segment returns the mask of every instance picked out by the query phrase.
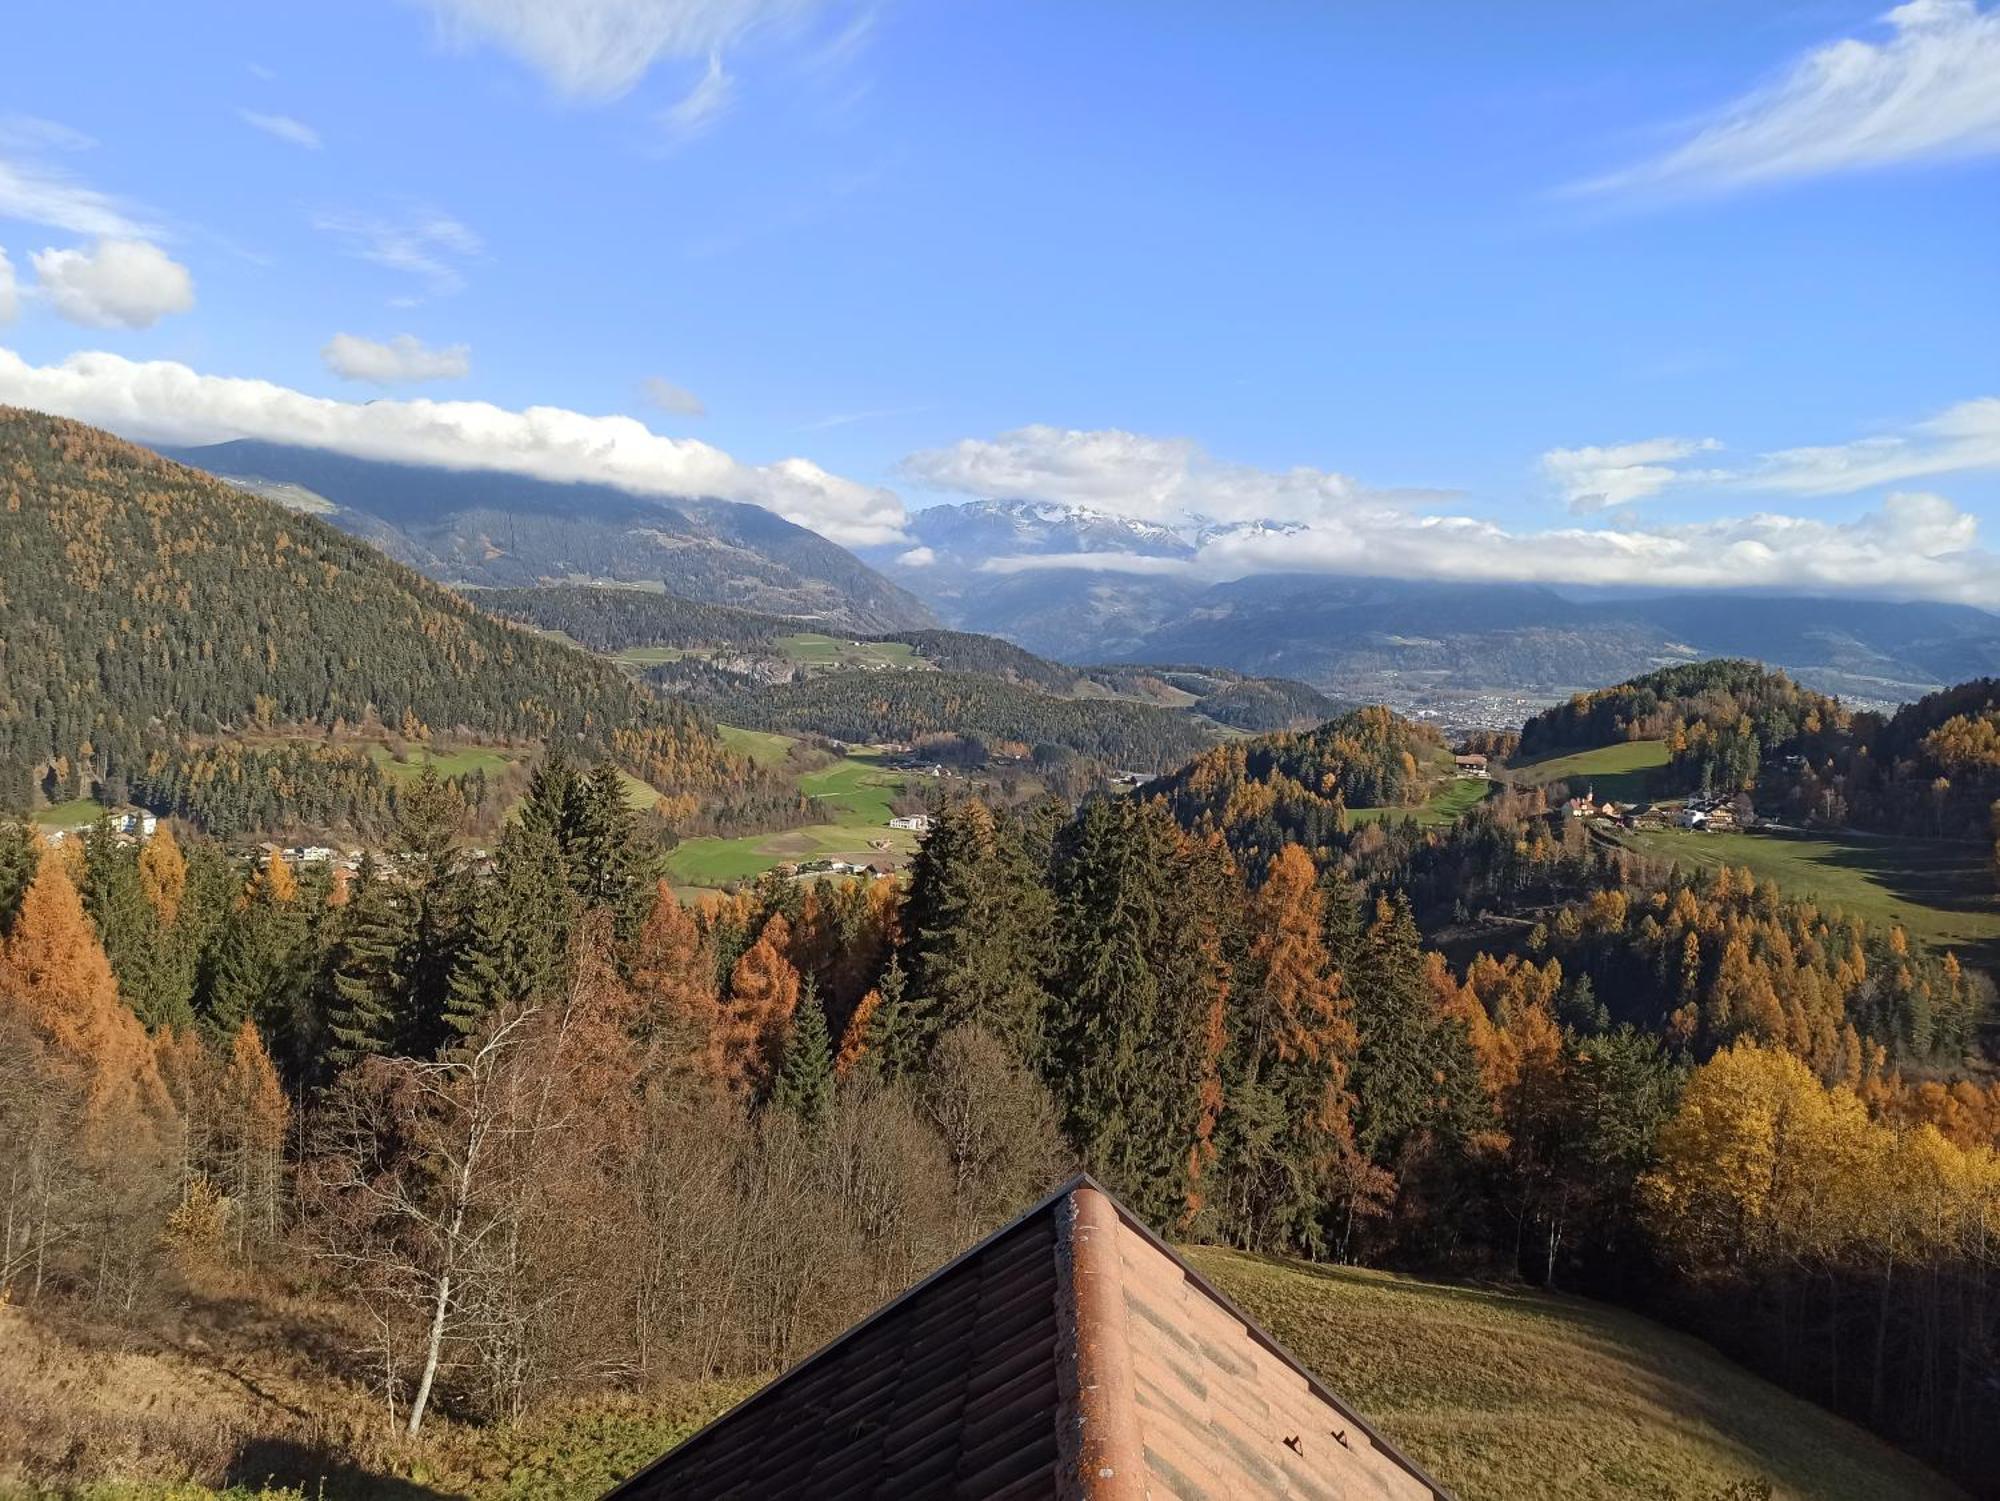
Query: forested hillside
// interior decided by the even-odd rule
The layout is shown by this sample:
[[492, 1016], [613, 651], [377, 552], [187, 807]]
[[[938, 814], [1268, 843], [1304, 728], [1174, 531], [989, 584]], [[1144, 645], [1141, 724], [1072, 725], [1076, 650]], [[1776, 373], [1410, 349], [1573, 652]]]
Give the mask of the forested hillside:
[[[797, 638], [819, 631], [821, 623], [701, 604], [657, 591], [561, 585], [542, 589], [484, 590], [472, 596], [482, 608], [545, 631], [557, 632], [606, 655], [664, 649], [723, 661], [725, 672], [769, 683], [824, 669], [829, 664], [802, 658]], [[1167, 707], [1182, 707], [1218, 723], [1250, 731], [1270, 731], [1332, 718], [1340, 706], [1317, 690], [1287, 679], [1249, 678], [1225, 669], [1131, 665], [1079, 667], [1039, 656], [998, 637], [958, 631], [910, 629], [852, 637], [853, 645], [906, 645], [920, 662], [947, 672], [987, 677], [1059, 697], [1124, 696]], [[694, 666], [667, 676], [698, 692], [721, 695], [732, 681]]]
[[1415, 807], [1450, 771], [1437, 730], [1376, 706], [1351, 711], [1310, 731], [1277, 734], [1217, 746], [1143, 791], [1161, 798], [1185, 826], [1200, 832], [1220, 832], [1240, 857], [1259, 867], [1289, 841], [1323, 853], [1337, 847], [1348, 807]]
[[268, 442], [240, 441], [168, 451], [171, 458], [309, 510], [443, 583], [516, 588], [583, 577], [671, 591], [707, 603], [813, 618], [839, 629], [869, 630], [929, 625], [933, 618], [925, 605], [837, 545], [756, 505], [712, 499], [636, 495], [606, 484], [552, 482], [506, 471], [450, 469], [387, 462]]
[[750, 769], [722, 748], [701, 713], [645, 693], [605, 662], [507, 626], [341, 532], [81, 425], [20, 411], [0, 412], [0, 749], [0, 804], [24, 808], [37, 794], [58, 801], [92, 791], [204, 816], [231, 787], [293, 785], [305, 801], [355, 797], [327, 791], [344, 778], [359, 784], [360, 802], [386, 797], [362, 756], [285, 745], [288, 734], [378, 725], [406, 737], [465, 732], [607, 754], [664, 792], [721, 794], [743, 786]]
[[1888, 718], [1860, 713], [1842, 721], [1832, 733], [1777, 747], [1799, 757], [1780, 761], [1761, 794], [1805, 818], [1897, 833], [1957, 839], [2000, 837], [2000, 819], [1994, 811], [2000, 796], [2000, 679], [1986, 677], [1962, 684], [1907, 705]]
[[1801, 687], [1784, 674], [1747, 660], [1715, 660], [1668, 668], [1601, 690], [1582, 694], [1530, 718], [1522, 728], [1519, 755], [1524, 758], [1642, 739], [1664, 740], [1669, 761], [1663, 790], [1736, 792], [1754, 787], [1765, 759], [1776, 754], [1812, 754], [1830, 743], [1847, 725], [1850, 716], [1837, 700]]
[[[1173, 765], [1210, 743], [1214, 735], [1185, 714], [1124, 700], [1059, 698], [997, 678], [962, 672], [931, 671], [898, 673], [860, 672], [832, 673], [766, 687], [728, 688], [711, 700], [716, 713], [730, 722], [760, 729], [810, 731], [860, 743], [915, 742], [951, 738], [1022, 748], [1056, 747], [1115, 766], [1151, 770]], [[671, 668], [656, 670], [662, 682], [683, 681]]]
[[1803, 822], [1941, 839], [1984, 840], [1995, 830], [1993, 808], [2000, 795], [2000, 679], [1979, 678], [1919, 699], [1888, 716], [1851, 710], [1750, 661], [1716, 661], [1671, 668], [1582, 695], [1531, 718], [1523, 728], [1519, 753], [1523, 759], [1634, 740], [1661, 740], [1668, 756], [1660, 791], [1753, 792], [1761, 810]]

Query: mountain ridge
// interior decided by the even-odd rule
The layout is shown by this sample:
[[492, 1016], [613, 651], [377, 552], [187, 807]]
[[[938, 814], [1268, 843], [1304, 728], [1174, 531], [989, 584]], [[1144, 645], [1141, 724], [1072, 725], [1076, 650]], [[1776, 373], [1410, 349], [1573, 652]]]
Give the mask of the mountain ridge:
[[311, 511], [442, 583], [512, 588], [581, 578], [662, 588], [702, 602], [814, 617], [845, 628], [869, 630], [931, 625], [936, 619], [920, 600], [838, 545], [761, 507], [733, 500], [648, 498], [605, 484], [553, 482], [499, 470], [449, 469], [356, 458], [326, 450], [247, 440], [195, 447], [157, 446], [155, 452], [296, 509]]

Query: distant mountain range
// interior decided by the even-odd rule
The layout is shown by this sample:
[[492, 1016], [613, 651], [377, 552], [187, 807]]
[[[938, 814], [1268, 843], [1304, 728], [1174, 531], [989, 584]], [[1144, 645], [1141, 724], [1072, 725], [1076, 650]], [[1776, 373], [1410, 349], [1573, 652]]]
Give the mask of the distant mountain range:
[[816, 619], [846, 630], [875, 631], [935, 624], [924, 603], [834, 543], [754, 505], [710, 499], [657, 499], [595, 484], [561, 484], [503, 472], [450, 470], [352, 458], [321, 450], [251, 441], [158, 451], [293, 508], [316, 514], [441, 582], [494, 588], [587, 580], [663, 588], [698, 601]]
[[[1273, 573], [1216, 583], [1187, 567], [1216, 538], [1290, 531], [1285, 522], [1190, 519], [1173, 526], [1047, 501], [976, 501], [915, 512], [907, 541], [852, 553], [755, 505], [715, 500], [645, 498], [605, 485], [555, 483], [499, 472], [449, 470], [357, 459], [317, 450], [246, 441], [162, 452], [298, 510], [316, 514], [436, 579], [470, 587], [518, 587], [588, 581], [661, 588], [690, 600], [812, 620], [857, 636], [946, 624], [1003, 637], [1047, 657], [1075, 663], [1173, 662], [1304, 681], [1344, 699], [1455, 713], [1473, 699], [1491, 699], [1489, 718], [1503, 722], [1524, 702], [1544, 702], [1683, 660], [1745, 655], [1788, 670], [1806, 684], [1862, 703], [1906, 701], [1951, 682], [2000, 671], [2000, 616], [1968, 606], [1706, 593], [1611, 598], [1536, 586]], [[1079, 558], [1116, 554], [1116, 569], [1076, 565]]]
[[[1267, 573], [1215, 584], [1182, 569], [1205, 541], [1224, 533], [1284, 531], [1283, 522], [1191, 523], [1178, 529], [1039, 501], [979, 501], [918, 511], [909, 528], [924, 550], [884, 549], [870, 557], [957, 627], [1002, 635], [1040, 653], [1083, 662], [1142, 660], [1196, 663], [1305, 681], [1350, 700], [1379, 700], [1408, 707], [1487, 694], [1549, 700], [1671, 663], [1717, 656], [1748, 656], [1785, 669], [1812, 686], [1858, 701], [1892, 702], [1913, 698], [1949, 682], [2000, 671], [2000, 616], [1968, 606], [1710, 592], [1619, 598], [1579, 596], [1540, 586]], [[1122, 553], [1118, 569], [1074, 567], [1077, 554]]]

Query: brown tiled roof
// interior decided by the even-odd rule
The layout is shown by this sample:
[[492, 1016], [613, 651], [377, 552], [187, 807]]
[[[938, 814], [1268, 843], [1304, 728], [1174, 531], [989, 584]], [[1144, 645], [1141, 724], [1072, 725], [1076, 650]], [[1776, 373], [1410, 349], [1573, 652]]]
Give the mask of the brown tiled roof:
[[609, 1501], [775, 1501], [779, 1498], [984, 1501], [1219, 1501], [1266, 1496], [1320, 1501], [1450, 1501], [1446, 1492], [1372, 1429], [1094, 1182], [1080, 1177], [755, 1394], [610, 1493]]

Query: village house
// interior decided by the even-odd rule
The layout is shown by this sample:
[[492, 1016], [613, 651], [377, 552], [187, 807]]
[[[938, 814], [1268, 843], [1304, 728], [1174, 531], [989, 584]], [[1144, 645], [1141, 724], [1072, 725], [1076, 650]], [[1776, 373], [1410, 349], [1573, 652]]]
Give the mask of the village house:
[[1455, 775], [1463, 778], [1486, 779], [1489, 775], [1488, 757], [1480, 753], [1453, 755]]
[[891, 817], [888, 824], [890, 828], [920, 833], [929, 833], [932, 829], [935, 821], [932, 815], [924, 813]]

